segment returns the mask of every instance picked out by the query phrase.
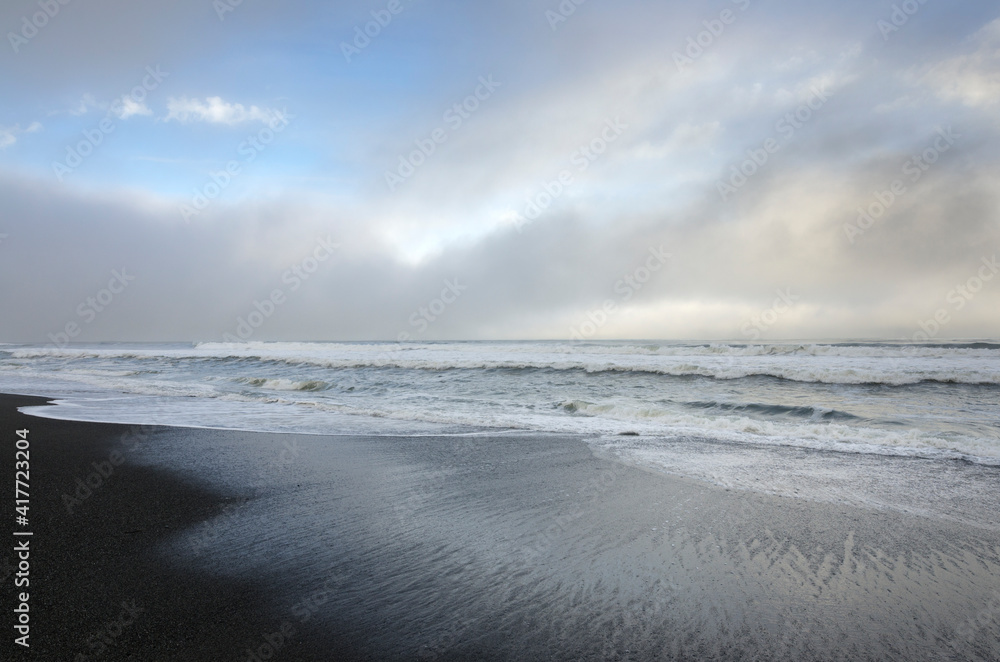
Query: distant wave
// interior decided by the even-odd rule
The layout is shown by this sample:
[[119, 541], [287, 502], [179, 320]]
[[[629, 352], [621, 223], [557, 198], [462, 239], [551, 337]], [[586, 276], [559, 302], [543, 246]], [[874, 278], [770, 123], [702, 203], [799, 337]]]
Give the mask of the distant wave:
[[453, 344], [443, 348], [435, 345], [270, 343], [203, 343], [190, 348], [169, 350], [40, 348], [14, 350], [12, 358], [119, 359], [146, 361], [165, 359], [303, 365], [334, 369], [385, 368], [430, 371], [467, 370], [579, 370], [591, 373], [640, 373], [678, 377], [699, 377], [723, 380], [770, 378], [804, 383], [905, 386], [927, 382], [1000, 386], [1000, 356], [990, 343], [977, 343], [973, 346], [929, 345], [687, 345], [683, 346], [536, 344], [529, 345]]
[[525, 343], [411, 343], [339, 343], [259, 342], [237, 343], [205, 342], [194, 344], [193, 349], [217, 352], [221, 355], [244, 355], [248, 352], [273, 351], [313, 354], [320, 351], [360, 354], [376, 351], [387, 351], [395, 353], [448, 351], [458, 353], [479, 353], [489, 351], [506, 354], [541, 354], [558, 353], [571, 354], [689, 356], [763, 356], [786, 355], [864, 357], [931, 357], [956, 355], [997, 357], [989, 352], [1000, 351], [1000, 343], [987, 341], [943, 343], [877, 342], [811, 343], [749, 343], [729, 342], [701, 343], [599, 342], [595, 341], [575, 342], [552, 341]]
[[489, 343], [452, 343], [446, 344], [256, 342], [239, 343], [201, 342], [186, 348], [155, 349], [127, 348], [24, 347], [20, 349], [0, 350], [16, 358], [44, 357], [153, 359], [162, 357], [183, 358], [284, 359], [317, 360], [321, 357], [340, 358], [371, 356], [405, 356], [409, 354], [448, 354], [458, 356], [491, 354], [509, 356], [539, 355], [610, 356], [716, 357], [721, 356], [747, 357], [800, 356], [859, 358], [913, 358], [978, 357], [997, 360], [1000, 343], [979, 341], [947, 343], [894, 343], [882, 342], [860, 343], [771, 343], [637, 344], [585, 342]]

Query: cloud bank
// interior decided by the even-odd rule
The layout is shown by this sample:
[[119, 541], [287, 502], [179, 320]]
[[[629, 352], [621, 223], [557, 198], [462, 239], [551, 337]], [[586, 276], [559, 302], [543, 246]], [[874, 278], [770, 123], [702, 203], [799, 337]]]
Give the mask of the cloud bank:
[[[4, 114], [0, 140], [0, 279], [0, 341], [49, 341], [75, 322], [79, 340], [218, 340], [280, 288], [284, 301], [252, 333], [254, 340], [529, 338], [720, 338], [997, 337], [1000, 281], [992, 269], [1000, 247], [999, 21], [996, 7], [987, 2], [940, 8], [928, 3], [891, 31], [892, 7], [856, 2], [834, 8], [742, 0], [694, 6], [683, 3], [582, 4], [553, 24], [558, 2], [483, 7], [416, 2], [368, 34], [368, 44], [347, 62], [341, 50], [380, 15], [378, 3], [349, 10], [310, 3], [274, 9], [243, 4], [220, 19], [194, 2], [153, 10], [114, 2], [99, 8], [70, 6], [35, 37], [4, 57], [1, 70], [25, 90]], [[112, 123], [106, 132], [91, 113], [66, 113], [83, 99], [119, 99], [117, 119], [145, 116], [167, 120]], [[89, 322], [78, 313], [123, 268], [135, 279]], [[62, 182], [51, 171], [71, 148], [82, 156]], [[461, 293], [443, 309], [429, 307], [449, 286]], [[200, 194], [206, 207], [187, 219], [179, 210]], [[316, 260], [318, 241], [338, 244], [328, 259]], [[145, 87], [142, 78], [159, 67], [170, 74]], [[96, 44], [115, 35], [118, 58]], [[187, 31], [191, 46], [182, 50], [169, 38]], [[66, 41], [81, 45], [77, 59], [65, 59]], [[2, 24], [17, 24], [21, 16], [4, 8]], [[45, 116], [45, 131], [22, 131]]]

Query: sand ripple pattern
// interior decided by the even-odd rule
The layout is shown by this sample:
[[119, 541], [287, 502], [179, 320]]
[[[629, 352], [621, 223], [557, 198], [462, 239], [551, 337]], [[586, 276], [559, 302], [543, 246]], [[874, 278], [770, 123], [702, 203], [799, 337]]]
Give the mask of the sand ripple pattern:
[[[204, 525], [213, 535], [190, 531], [179, 536], [165, 552], [215, 572], [272, 579], [277, 617], [291, 619], [304, 601], [322, 602], [300, 627], [329, 641], [330, 652], [351, 650], [350, 659], [395, 660], [797, 660], [1000, 660], [1000, 537], [992, 530], [901, 513], [726, 490], [595, 458], [578, 439], [400, 438], [393, 443], [300, 437], [301, 456], [287, 473], [235, 481], [258, 495], [232, 512]], [[203, 465], [212, 466], [212, 451], [227, 459], [248, 445], [234, 433], [231, 442], [202, 451]], [[201, 536], [201, 552], [191, 555], [190, 537]]]

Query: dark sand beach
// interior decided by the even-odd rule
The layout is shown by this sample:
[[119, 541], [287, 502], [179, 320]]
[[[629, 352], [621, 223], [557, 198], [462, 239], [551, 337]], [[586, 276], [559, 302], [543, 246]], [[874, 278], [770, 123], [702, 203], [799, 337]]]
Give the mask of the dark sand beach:
[[[155, 551], [159, 540], [214, 516], [227, 504], [240, 498], [185, 479], [181, 475], [127, 462], [138, 447], [170, 431], [163, 429], [47, 420], [17, 413], [15, 407], [46, 402], [42, 399], [19, 396], [0, 396], [0, 420], [9, 443], [1, 463], [5, 484], [13, 485], [14, 430], [28, 428], [31, 445], [30, 542], [30, 650], [13, 644], [11, 636], [3, 641], [3, 659], [58, 660], [210, 660], [239, 659], [239, 647], [256, 639], [273, 624], [267, 617], [268, 598], [257, 584], [218, 578], [192, 565], [180, 570], [167, 564]], [[16, 560], [8, 544], [0, 560], [0, 576], [4, 577], [4, 605], [11, 605], [15, 594], [11, 574]], [[106, 470], [113, 459], [112, 472], [78, 504], [64, 501], [63, 494], [76, 499], [88, 493], [75, 482], [95, 473], [94, 462]], [[6, 632], [11, 632], [11, 608], [5, 608]], [[8, 521], [8, 541], [13, 527], [13, 516]], [[127, 461], [120, 464], [116, 451]]]
[[[1, 658], [16, 660], [757, 660], [1000, 660], [1000, 540], [995, 521], [977, 525], [719, 488], [599, 459], [577, 438], [533, 435], [375, 438], [291, 435], [67, 422], [22, 415], [15, 407], [44, 404], [40, 398], [2, 396], [3, 481], [13, 483], [14, 430], [27, 427], [31, 444], [31, 649], [12, 645], [12, 544], [0, 556], [6, 631]], [[87, 493], [77, 483], [110, 463], [114, 469]]]

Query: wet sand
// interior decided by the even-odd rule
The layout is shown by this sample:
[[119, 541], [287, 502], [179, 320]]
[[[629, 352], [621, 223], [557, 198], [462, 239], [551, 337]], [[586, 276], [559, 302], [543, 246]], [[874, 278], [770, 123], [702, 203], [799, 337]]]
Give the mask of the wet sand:
[[[29, 654], [3, 641], [4, 659], [198, 660], [286, 660], [532, 660], [976, 660], [1000, 660], [1000, 541], [995, 522], [967, 523], [729, 490], [598, 459], [580, 439], [546, 436], [357, 438], [122, 426], [56, 421], [17, 414], [12, 407], [42, 403], [38, 399], [0, 396], [0, 435], [27, 426], [32, 444], [32, 647]], [[116, 451], [123, 463], [69, 513], [64, 497]], [[5, 481], [12, 481], [13, 443], [0, 461]], [[142, 610], [125, 626], [122, 602]], [[14, 592], [7, 577], [2, 600], [10, 605]], [[0, 553], [0, 577], [12, 556]], [[87, 641], [105, 643], [100, 655]]]
[[[13, 636], [3, 636], [0, 660], [215, 660], [246, 659], [237, 652], [273, 627], [266, 611], [268, 596], [253, 582], [222, 579], [193, 565], [177, 571], [154, 551], [161, 540], [211, 517], [241, 495], [227, 494], [167, 470], [131, 463], [142, 444], [156, 443], [169, 429], [57, 421], [22, 415], [14, 407], [45, 403], [43, 399], [4, 395], [0, 397], [0, 433], [7, 441], [0, 464], [4, 485], [14, 485], [14, 430], [28, 428], [30, 445], [30, 571], [28, 592], [31, 618], [30, 649], [13, 644]], [[4, 528], [7, 541], [0, 556], [5, 633], [13, 632], [14, 571], [13, 530], [26, 530], [9, 519]], [[4, 490], [10, 501], [2, 505], [6, 513], [13, 507], [13, 490]], [[94, 462], [108, 474], [97, 484]], [[78, 478], [95, 486], [84, 489], [75, 482]]]

